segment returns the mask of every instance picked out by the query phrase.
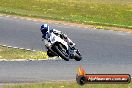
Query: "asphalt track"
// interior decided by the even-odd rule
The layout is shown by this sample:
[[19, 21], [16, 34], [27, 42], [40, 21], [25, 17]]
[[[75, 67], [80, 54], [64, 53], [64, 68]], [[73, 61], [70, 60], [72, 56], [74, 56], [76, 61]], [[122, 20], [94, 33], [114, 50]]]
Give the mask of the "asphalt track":
[[[75, 80], [76, 72], [77, 74], [77, 69], [80, 65], [85, 69], [87, 73], [127, 73], [132, 75], [132, 34], [113, 31], [103, 30], [90, 29], [73, 26], [68, 26], [61, 24], [49, 23], [52, 29], [53, 28], [60, 30], [69, 36], [76, 44], [83, 56], [83, 60], [79, 62], [77, 62], [73, 60], [71, 60], [67, 62], [63, 60], [57, 59], [59, 60], [36, 61], [34, 61], [8, 62], [4, 61], [0, 62], [0, 83], [27, 82], [39, 82], [55, 80]], [[25, 48], [28, 48], [38, 50], [44, 50], [43, 43], [41, 40], [41, 34], [39, 30], [40, 25], [44, 23], [40, 22], [36, 22], [27, 20], [18, 19], [10, 17], [0, 16], [0, 44], [4, 44], [14, 46]]]

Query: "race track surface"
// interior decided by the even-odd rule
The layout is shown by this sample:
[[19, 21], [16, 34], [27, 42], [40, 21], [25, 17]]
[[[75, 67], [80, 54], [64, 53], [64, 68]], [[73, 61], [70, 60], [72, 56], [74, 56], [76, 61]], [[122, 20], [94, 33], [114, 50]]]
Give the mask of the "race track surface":
[[[87, 73], [127, 73], [132, 74], [132, 68], [131, 70], [132, 64], [132, 34], [105, 30], [89, 29], [78, 27], [72, 26], [68, 26], [61, 24], [49, 23], [52, 29], [53, 28], [60, 30], [69, 36], [76, 44], [82, 54], [83, 58], [83, 60], [79, 62], [72, 60], [68, 62], [59, 59], [57, 60], [37, 61], [33, 61], [11, 62], [0, 62], [0, 83], [13, 82], [38, 82], [56, 80], [75, 80], [75, 77], [77, 72], [77, 68], [81, 65], [85, 69]], [[17, 47], [28, 48], [38, 50], [45, 50], [43, 46], [43, 42], [41, 40], [41, 33], [39, 30], [40, 25], [44, 23], [40, 22], [37, 22], [19, 19], [11, 18], [13, 17], [8, 17], [0, 16], [0, 44], [4, 44]]]

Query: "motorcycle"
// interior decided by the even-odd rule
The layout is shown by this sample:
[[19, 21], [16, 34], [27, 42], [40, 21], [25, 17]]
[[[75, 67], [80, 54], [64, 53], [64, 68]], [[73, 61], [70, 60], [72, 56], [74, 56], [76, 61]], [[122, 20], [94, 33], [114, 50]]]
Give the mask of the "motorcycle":
[[79, 61], [83, 58], [82, 57], [78, 49], [75, 48], [75, 46], [73, 47], [70, 46], [67, 41], [66, 42], [63, 36], [59, 36], [55, 34], [52, 32], [50, 35], [49, 39], [44, 39], [45, 45], [47, 48], [47, 54], [49, 57], [58, 56], [59, 56], [66, 61], [69, 61], [69, 59], [76, 59], [74, 60]]

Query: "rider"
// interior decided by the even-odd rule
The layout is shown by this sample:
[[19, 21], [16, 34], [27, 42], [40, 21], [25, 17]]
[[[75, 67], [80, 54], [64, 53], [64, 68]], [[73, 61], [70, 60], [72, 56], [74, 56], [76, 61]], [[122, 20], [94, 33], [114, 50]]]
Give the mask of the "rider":
[[51, 32], [52, 32], [57, 35], [64, 38], [68, 43], [70, 46], [70, 47], [74, 47], [75, 45], [76, 44], [72, 42], [67, 36], [68, 35], [63, 34], [62, 32], [55, 29], [50, 29], [48, 25], [49, 24], [45, 24], [41, 25], [41, 28], [40, 29], [42, 33], [42, 39], [47, 39], [49, 41], [50, 36]]

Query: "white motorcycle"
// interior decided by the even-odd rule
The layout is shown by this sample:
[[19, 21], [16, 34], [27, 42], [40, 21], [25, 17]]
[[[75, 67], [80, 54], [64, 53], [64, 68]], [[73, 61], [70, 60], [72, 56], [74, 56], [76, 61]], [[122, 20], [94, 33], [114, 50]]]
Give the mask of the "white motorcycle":
[[76, 59], [74, 60], [79, 61], [83, 58], [82, 57], [78, 49], [76, 49], [74, 45], [74, 47], [71, 47], [68, 43], [68, 41], [67, 43], [63, 37], [62, 35], [61, 37], [57, 35], [52, 32], [48, 40], [46, 39], [44, 40], [45, 44], [45, 45], [47, 48], [47, 54], [49, 57], [58, 56], [59, 56], [63, 59], [67, 61], [69, 61], [69, 59]]

